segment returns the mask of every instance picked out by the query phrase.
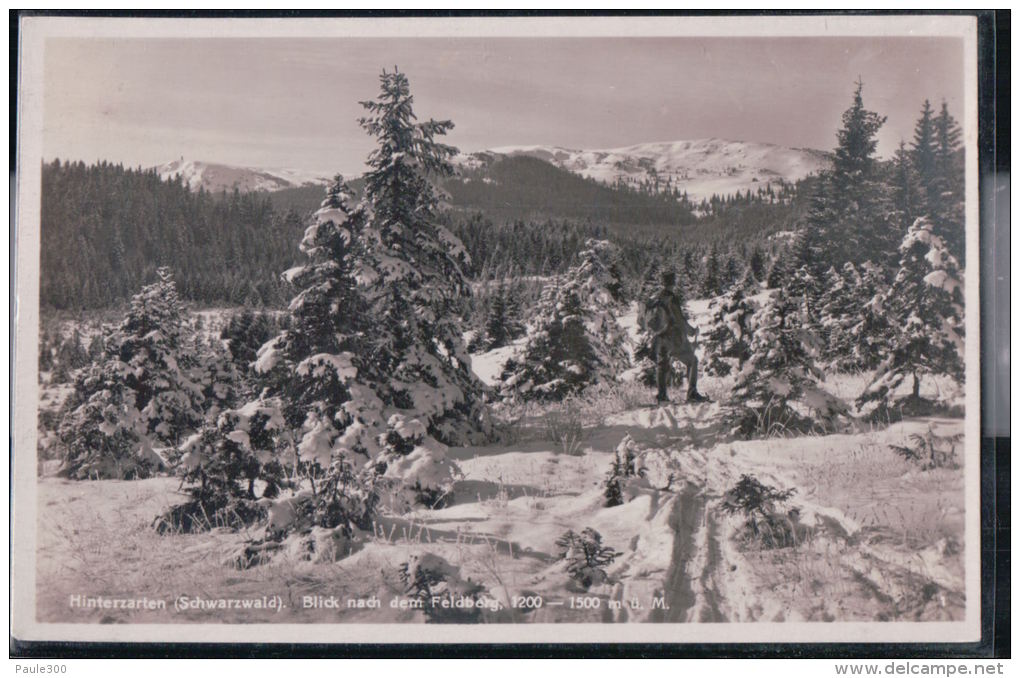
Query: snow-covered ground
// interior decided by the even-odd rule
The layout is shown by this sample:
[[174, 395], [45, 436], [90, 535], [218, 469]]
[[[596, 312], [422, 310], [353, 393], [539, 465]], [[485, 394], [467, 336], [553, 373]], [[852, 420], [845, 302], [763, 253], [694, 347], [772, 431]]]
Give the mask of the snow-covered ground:
[[[181, 499], [176, 479], [80, 482], [41, 477], [38, 596], [41, 621], [421, 621], [421, 611], [394, 609], [302, 609], [303, 595], [335, 595], [344, 599], [399, 600], [404, 593], [397, 572], [411, 555], [437, 554], [487, 591], [504, 609], [485, 613], [491, 621], [573, 622], [626, 621], [930, 620], [959, 619], [963, 612], [963, 482], [961, 470], [922, 470], [898, 457], [889, 447], [933, 426], [942, 435], [962, 430], [962, 420], [910, 420], [882, 430], [843, 435], [739, 441], [727, 435], [722, 404], [624, 408], [593, 423], [580, 422], [583, 433], [575, 455], [563, 454], [561, 445], [549, 439], [548, 412], [538, 409], [519, 424], [515, 442], [450, 450], [461, 470], [452, 507], [381, 519], [354, 554], [333, 564], [296, 561], [283, 554], [268, 564], [241, 571], [223, 564], [243, 541], [258, 534], [226, 532], [157, 536], [150, 526], [154, 516]], [[742, 518], [721, 511], [723, 496], [742, 474], [752, 474], [767, 485], [797, 491], [785, 508], [798, 509], [798, 544], [769, 549], [740, 537]], [[67, 600], [75, 594], [175, 599], [179, 595], [229, 597], [280, 595], [287, 608], [275, 613], [235, 610], [227, 613], [70, 610]], [[608, 580], [584, 591], [567, 573], [555, 542], [565, 532], [594, 528], [619, 555], [607, 569]], [[629, 435], [648, 476], [627, 483], [624, 505], [605, 508], [604, 483], [615, 449]], [[543, 603], [536, 609], [514, 607], [514, 602], [539, 596]], [[719, 395], [721, 386], [706, 379], [706, 392]]]
[[[961, 421], [909, 421], [880, 432], [797, 439], [732, 441], [718, 428], [718, 404], [627, 411], [585, 431], [582, 455], [562, 455], [535, 430], [518, 444], [452, 450], [463, 473], [452, 507], [379, 520], [378, 533], [353, 555], [336, 563], [289, 562], [283, 555], [269, 564], [240, 572], [222, 562], [250, 534], [225, 532], [159, 537], [148, 526], [155, 515], [180, 499], [176, 480], [72, 482], [53, 478], [40, 479], [39, 618], [48, 621], [199, 621], [203, 614], [68, 610], [67, 597], [74, 594], [147, 597], [281, 595], [289, 607], [268, 617], [253, 611], [216, 615], [215, 621], [412, 621], [422, 616], [408, 610], [304, 610], [300, 596], [329, 593], [363, 599], [373, 595], [388, 601], [402, 595], [396, 569], [412, 554], [431, 553], [442, 557], [504, 604], [503, 621], [585, 621], [926, 620], [959, 619], [963, 610], [963, 484], [960, 470], [918, 471], [887, 447], [932, 424], [944, 433], [962, 429]], [[770, 485], [798, 490], [788, 506], [798, 508], [806, 536], [796, 546], [770, 550], [738, 538], [741, 520], [720, 511], [721, 496], [746, 472]], [[591, 527], [620, 555], [607, 570], [609, 580], [586, 591], [574, 584], [556, 557], [558, 536]], [[643, 448], [646, 462], [665, 464], [674, 478], [670, 484], [660, 478], [633, 489], [623, 506], [605, 508], [603, 483], [615, 448], [628, 433]], [[513, 609], [514, 599], [540, 595], [545, 604], [537, 610]], [[574, 595], [600, 600], [598, 609], [570, 609]]]
[[[258, 531], [159, 535], [151, 528], [153, 517], [183, 500], [178, 479], [72, 482], [45, 475], [38, 480], [40, 509], [37, 592], [40, 620], [56, 622], [358, 622], [423, 621], [422, 611], [389, 607], [390, 601], [407, 598], [397, 571], [409, 558], [430, 554], [443, 558], [464, 578], [480, 584], [495, 603], [483, 618], [494, 622], [943, 620], [962, 618], [964, 607], [963, 547], [964, 499], [962, 469], [924, 470], [898, 456], [891, 446], [909, 444], [910, 436], [932, 430], [943, 437], [963, 431], [963, 419], [918, 419], [836, 435], [737, 440], [730, 432], [727, 401], [733, 380], [705, 376], [700, 385], [712, 402], [652, 407], [653, 391], [633, 382], [597, 389], [567, 404], [539, 405], [495, 412], [505, 423], [502, 443], [449, 450], [461, 471], [450, 507], [381, 518], [350, 556], [336, 562], [302, 562], [282, 553], [267, 564], [240, 571], [226, 564], [244, 541], [259, 536]], [[782, 508], [789, 517], [796, 543], [773, 549], [744, 536], [744, 518], [721, 509], [726, 494], [745, 473], [774, 488], [796, 492]], [[568, 530], [579, 532], [592, 527], [618, 555], [606, 569], [608, 579], [586, 589], [570, 577], [555, 542]], [[235, 598], [280, 595], [283, 610], [173, 611], [172, 601], [180, 595]], [[646, 473], [623, 483], [624, 504], [606, 508], [605, 483], [616, 450], [627, 439]], [[164, 611], [70, 609], [71, 595], [164, 598], [172, 604]], [[473, 369], [491, 385], [520, 343], [473, 357]], [[378, 597], [383, 607], [303, 608], [304, 596], [330, 596], [356, 601]], [[825, 386], [846, 399], [860, 394], [870, 375], [831, 375]], [[705, 327], [710, 311], [710, 299], [689, 301], [692, 323]], [[226, 313], [214, 309], [203, 313], [203, 330], [216, 333]], [[633, 339], [638, 331], [636, 306], [619, 319]], [[67, 387], [42, 388], [48, 408], [56, 406]]]

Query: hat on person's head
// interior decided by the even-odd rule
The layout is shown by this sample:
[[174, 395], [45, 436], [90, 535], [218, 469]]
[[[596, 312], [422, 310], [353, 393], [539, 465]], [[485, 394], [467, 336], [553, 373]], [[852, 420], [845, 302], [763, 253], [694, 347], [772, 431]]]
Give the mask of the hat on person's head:
[[663, 285], [672, 287], [676, 281], [676, 275], [674, 269], [664, 269], [661, 273], [661, 280]]

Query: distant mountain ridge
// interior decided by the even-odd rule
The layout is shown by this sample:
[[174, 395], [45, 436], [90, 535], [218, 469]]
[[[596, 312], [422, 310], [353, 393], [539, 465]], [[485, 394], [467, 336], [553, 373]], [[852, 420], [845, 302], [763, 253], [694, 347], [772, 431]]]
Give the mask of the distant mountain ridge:
[[329, 180], [325, 177], [295, 169], [273, 169], [231, 166], [223, 164], [192, 160], [186, 160], [182, 158], [156, 167], [155, 169], [164, 181], [179, 175], [184, 183], [192, 190], [204, 189], [211, 192], [231, 191], [237, 188], [240, 192], [259, 191], [271, 192], [286, 189], [312, 185], [325, 185]]
[[455, 163], [469, 169], [482, 169], [500, 157], [528, 156], [539, 159], [581, 176], [609, 184], [622, 183], [635, 188], [645, 185], [660, 192], [674, 189], [681, 194], [685, 192], [693, 203], [714, 195], [724, 196], [756, 190], [771, 182], [783, 181], [791, 183], [830, 167], [830, 154], [813, 149], [791, 148], [771, 144], [709, 138], [645, 143], [619, 148], [582, 150], [551, 146], [510, 146], [457, 155]]
[[[831, 157], [829, 153], [812, 149], [786, 147], [773, 144], [708, 138], [644, 143], [618, 148], [580, 150], [556, 146], [530, 145], [500, 147], [474, 152], [460, 153], [454, 159], [454, 164], [468, 171], [483, 171], [499, 158], [524, 156], [540, 160], [577, 175], [611, 185], [621, 183], [632, 188], [643, 188], [660, 192], [676, 190], [679, 194], [686, 192], [690, 201], [696, 203], [713, 195], [725, 196], [757, 189], [776, 182], [792, 183], [830, 167]], [[184, 183], [193, 190], [203, 187], [208, 191], [234, 190], [271, 192], [302, 187], [327, 185], [329, 177], [295, 169], [277, 169], [233, 166], [219, 163], [179, 159], [154, 168], [164, 180], [180, 175]]]

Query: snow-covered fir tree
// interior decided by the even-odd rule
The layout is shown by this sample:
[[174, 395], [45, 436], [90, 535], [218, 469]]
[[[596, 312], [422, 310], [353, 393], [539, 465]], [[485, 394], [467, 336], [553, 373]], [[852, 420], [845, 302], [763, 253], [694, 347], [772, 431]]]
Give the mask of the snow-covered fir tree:
[[139, 395], [136, 403], [147, 423], [148, 432], [155, 442], [165, 446], [176, 446], [187, 433], [196, 429], [203, 419], [203, 398], [200, 384], [195, 381], [196, 358], [191, 351], [192, 342], [183, 335], [183, 310], [171, 272], [168, 268], [157, 269], [159, 281], [132, 298], [130, 312], [120, 328], [125, 339], [117, 349], [121, 359], [135, 369], [127, 384]]
[[909, 151], [902, 140], [893, 159], [892, 197], [896, 220], [898, 227], [904, 230], [916, 219], [922, 209], [923, 199], [922, 189]]
[[623, 288], [618, 261], [618, 249], [607, 241], [589, 239], [579, 256], [580, 262], [564, 275], [550, 282], [543, 290], [527, 342], [521, 354], [508, 360], [501, 377], [504, 396], [530, 399], [559, 399], [595, 383], [617, 380], [627, 364], [624, 332], [617, 319], [625, 305]]
[[721, 288], [723, 291], [728, 290], [733, 286], [742, 282], [742, 273], [741, 266], [736, 256], [731, 253], [726, 258], [722, 274]]
[[272, 483], [280, 468], [293, 468], [294, 483], [309, 486], [314, 499], [304, 504], [322, 527], [364, 528], [380, 500], [401, 511], [416, 503], [431, 504], [448, 492], [457, 467], [445, 458], [446, 443], [484, 439], [488, 424], [482, 402], [483, 385], [472, 375], [456, 310], [469, 289], [462, 271], [469, 262], [463, 245], [436, 220], [440, 196], [430, 180], [451, 173], [449, 159], [456, 150], [434, 141], [453, 126], [449, 121], [416, 122], [406, 75], [382, 72], [380, 99], [361, 103], [369, 113], [359, 122], [378, 142], [370, 157], [363, 202], [356, 206], [342, 177], [336, 177], [300, 245], [309, 262], [286, 272], [283, 277], [300, 290], [289, 305], [289, 326], [259, 349], [254, 365], [267, 387], [245, 406], [221, 414], [213, 429], [196, 438], [189, 450], [189, 476], [200, 489], [206, 468], [216, 465], [233, 473], [240, 466], [220, 463], [220, 458], [255, 459], [244, 477], [227, 478], [222, 484], [229, 493], [250, 502], [255, 478]]
[[753, 248], [750, 255], [748, 263], [749, 270], [751, 274], [756, 282], [764, 282], [766, 277], [766, 260], [765, 253], [760, 245], [756, 244]]
[[[178, 449], [177, 469], [191, 499], [186, 503], [173, 507], [155, 522], [159, 530], [192, 532], [219, 527], [241, 527], [257, 521], [264, 514], [255, 502], [258, 497], [275, 498], [286, 483], [285, 461], [294, 462], [294, 455], [283, 453], [293, 449], [281, 435], [288, 430], [282, 414], [282, 404], [279, 398], [266, 397], [246, 403], [240, 408], [225, 410], [209, 420], [200, 431], [187, 438]], [[261, 485], [256, 492], [256, 481]]]
[[883, 351], [888, 330], [881, 309], [885, 286], [880, 267], [867, 260], [859, 267], [848, 261], [840, 272], [829, 269], [824, 280], [824, 290], [820, 299], [820, 318], [825, 346], [823, 355], [827, 361], [839, 371], [857, 372], [874, 368]]
[[92, 338], [92, 339], [88, 347], [88, 358], [90, 363], [96, 361], [101, 357], [105, 350], [104, 340], [102, 330]]
[[740, 283], [733, 285], [723, 297], [713, 300], [709, 308], [712, 315], [708, 329], [703, 333], [706, 359], [705, 370], [707, 374], [722, 376], [729, 375], [733, 368], [731, 363], [735, 361], [738, 372], [742, 369], [745, 361], [750, 357], [751, 329], [751, 321], [756, 309], [748, 295], [753, 294], [755, 286], [750, 271]]
[[772, 293], [751, 321], [753, 336], [750, 347], [750, 356], [738, 378], [733, 394], [740, 404], [736, 429], [744, 435], [771, 434], [792, 430], [804, 431], [830, 427], [838, 415], [846, 414], [847, 408], [840, 400], [827, 392], [819, 383], [825, 378], [814, 359], [820, 348], [820, 342], [805, 324], [806, 307], [802, 299], [784, 289]]
[[705, 269], [701, 284], [700, 291], [703, 297], [714, 297], [721, 293], [722, 287], [722, 274], [720, 259], [717, 247], [713, 245], [705, 262]]
[[788, 247], [778, 253], [766, 279], [765, 286], [791, 299], [797, 307], [803, 327], [809, 336], [822, 341], [822, 333], [820, 308], [825, 272], [823, 265], [825, 258], [822, 252], [823, 246], [818, 232], [810, 222], [795, 232]]
[[804, 320], [809, 323], [814, 332], [819, 333], [820, 309], [826, 269], [825, 264], [824, 246], [820, 233], [809, 224], [797, 232], [790, 247], [788, 263], [790, 270], [788, 277], [780, 283], [788, 293], [796, 296], [807, 309]]
[[482, 329], [475, 337], [470, 348], [473, 352], [488, 351], [508, 345], [523, 335], [525, 328], [520, 316], [520, 308], [511, 290], [501, 281], [491, 296], [485, 316], [484, 325]]
[[207, 340], [197, 339], [193, 342], [195, 360], [196, 364], [192, 371], [194, 381], [199, 384], [202, 390], [205, 417], [216, 417], [221, 411], [236, 406], [238, 398], [244, 390], [245, 384], [228, 350], [220, 340], [212, 339]]
[[831, 266], [822, 277], [818, 305], [819, 324], [821, 329], [820, 337], [824, 343], [822, 356], [828, 361], [833, 362], [847, 353], [848, 331], [856, 323], [863, 300], [860, 298], [862, 279], [857, 267], [851, 262], [847, 262], [840, 271]]
[[856, 85], [851, 106], [843, 114], [841, 127], [838, 131], [832, 169], [824, 172], [818, 178], [807, 218], [808, 227], [823, 245], [822, 272], [831, 264], [839, 268], [847, 261], [859, 263], [880, 253], [893, 257], [898, 236], [892, 217], [893, 211], [886, 182], [876, 156], [877, 135], [886, 118], [866, 109], [863, 100], [863, 84], [859, 81]]
[[766, 289], [779, 289], [791, 278], [795, 269], [789, 248], [784, 248], [776, 252], [768, 268], [768, 272], [764, 281]]
[[[875, 403], [889, 407], [910, 407], [921, 404], [921, 387], [923, 379], [945, 374], [962, 383], [964, 372], [963, 282], [959, 266], [929, 220], [920, 217], [909, 229], [900, 246], [900, 264], [895, 278], [884, 298], [882, 312], [894, 330], [890, 335], [887, 357], [879, 367], [874, 379], [859, 399], [860, 404]], [[909, 389], [900, 388], [908, 383]]]
[[73, 381], [75, 372], [88, 365], [92, 359], [83, 342], [80, 330], [76, 325], [69, 336], [61, 338], [59, 331], [52, 337], [45, 333], [40, 337], [39, 352], [40, 370], [51, 371], [50, 378], [50, 383], [65, 383]]
[[[695, 250], [688, 248], [683, 251], [683, 255], [680, 259], [679, 269], [677, 272], [677, 293], [683, 295], [688, 298], [697, 293], [700, 286], [699, 257]], [[652, 283], [658, 286], [659, 282], [658, 271], [662, 269], [656, 268], [656, 277]], [[646, 298], [642, 295], [642, 299]]]
[[159, 281], [145, 287], [132, 298], [127, 315], [119, 325], [107, 328], [103, 343], [104, 352], [100, 360], [79, 374], [75, 381], [75, 388], [64, 407], [58, 432], [65, 450], [63, 472], [72, 478], [131, 478], [148, 476], [163, 463], [153, 448], [176, 446], [185, 435], [199, 426], [203, 417], [203, 398], [200, 385], [193, 380], [194, 357], [186, 349], [182, 337], [182, 310], [171, 272], [164, 267], [157, 270]]
[[926, 213], [930, 212], [932, 206], [938, 202], [938, 194], [936, 164], [937, 143], [934, 120], [934, 113], [930, 101], [926, 99], [923, 104], [921, 115], [915, 124], [914, 137], [912, 141], [910, 152], [913, 167], [923, 190], [921, 201], [922, 210]]
[[940, 111], [936, 114], [929, 101], [925, 100], [920, 117], [917, 121], [910, 151], [911, 164], [920, 187], [916, 216], [924, 215], [934, 224], [935, 232], [949, 248], [951, 254], [959, 261], [964, 253], [964, 178], [963, 157], [961, 141], [962, 133], [957, 122], [949, 112], [947, 104], [943, 102]]
[[[949, 112], [947, 104], [943, 102], [940, 111], [936, 114], [929, 101], [925, 100], [920, 117], [917, 121], [909, 154], [911, 169], [919, 189], [916, 198], [916, 208], [912, 217], [924, 216], [933, 223], [936, 235], [947, 245], [951, 254], [959, 261], [964, 257], [965, 234], [964, 223], [964, 161], [961, 142], [962, 133], [956, 121]], [[897, 171], [897, 194], [902, 193], [899, 171]], [[914, 223], [912, 218], [904, 226]]]
[[841, 342], [836, 351], [836, 368], [846, 372], [856, 372], [876, 368], [887, 355], [891, 332], [891, 328], [886, 317], [884, 305], [888, 288], [881, 267], [866, 261], [861, 267], [861, 282], [856, 295], [859, 305], [855, 321], [842, 336], [845, 341]]
[[604, 494], [606, 507], [612, 507], [621, 505], [625, 503], [624, 486], [628, 479], [638, 475], [638, 470], [636, 464], [637, 455], [636, 453], [637, 447], [632, 438], [627, 434], [618, 446], [615, 452], [613, 461], [604, 484], [605, 488]]
[[232, 315], [220, 332], [220, 339], [225, 343], [235, 367], [241, 372], [246, 371], [256, 359], [258, 349], [274, 334], [271, 319], [266, 313], [255, 313], [251, 308], [245, 308], [240, 312]]
[[964, 206], [965, 173], [963, 163], [962, 140], [962, 132], [955, 118], [949, 113], [947, 104], [943, 100], [939, 114], [935, 121], [935, 134], [937, 145], [935, 155], [935, 191], [937, 195], [937, 202], [929, 211], [929, 217], [935, 226], [935, 234], [941, 238], [957, 261], [962, 261], [965, 249]]
[[442, 197], [432, 180], [453, 174], [450, 160], [457, 150], [435, 140], [454, 127], [452, 121], [415, 121], [408, 81], [405, 75], [396, 71], [382, 74], [380, 99], [361, 103], [369, 113], [359, 123], [378, 143], [368, 160], [369, 170], [365, 175], [365, 209], [369, 215], [363, 232], [368, 256], [356, 274], [364, 292], [375, 327], [374, 353], [388, 378], [386, 400], [423, 418], [431, 435], [446, 443], [461, 443], [485, 437], [489, 425], [482, 402], [484, 385], [474, 376], [462, 338], [459, 304], [471, 291], [464, 272], [471, 260], [461, 242], [437, 220]]
[[81, 332], [76, 326], [69, 336], [64, 339], [60, 344], [57, 350], [57, 362], [71, 373], [88, 365], [90, 361], [88, 352], [83, 343]]

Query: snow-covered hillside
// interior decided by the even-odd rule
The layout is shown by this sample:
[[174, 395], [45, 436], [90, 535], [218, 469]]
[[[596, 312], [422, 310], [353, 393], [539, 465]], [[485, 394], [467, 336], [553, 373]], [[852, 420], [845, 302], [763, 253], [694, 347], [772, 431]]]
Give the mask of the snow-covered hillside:
[[197, 190], [202, 187], [211, 192], [237, 189], [241, 191], [273, 191], [305, 185], [325, 185], [329, 179], [314, 174], [291, 168], [273, 169], [242, 167], [199, 161], [181, 159], [166, 163], [155, 168], [162, 179], [167, 180], [179, 175], [192, 190]]
[[[661, 191], [668, 188], [687, 193], [690, 200], [696, 202], [716, 194], [721, 196], [758, 189], [770, 183], [794, 182], [827, 167], [831, 163], [827, 154], [817, 150], [788, 148], [771, 144], [710, 138], [704, 139], [644, 143], [626, 147], [607, 149], [579, 150], [553, 146], [510, 146], [457, 155], [455, 162], [466, 169], [481, 169], [501, 156], [527, 156], [539, 159], [581, 176], [609, 184], [621, 182], [634, 187], [646, 184]], [[306, 185], [324, 185], [329, 181], [327, 177], [296, 169], [242, 167], [179, 158], [155, 168], [164, 180], [179, 174], [193, 191], [201, 187], [214, 192], [234, 189], [272, 191]]]
[[705, 139], [645, 143], [626, 147], [608, 149], [578, 150], [552, 146], [508, 146], [458, 156], [457, 161], [467, 168], [480, 168], [500, 156], [524, 155], [540, 159], [585, 177], [612, 184], [619, 181], [635, 186], [647, 181], [654, 185], [657, 178], [659, 191], [673, 186], [680, 192], [686, 191], [691, 201], [699, 201], [714, 194], [725, 195], [752, 190], [780, 180], [793, 182], [826, 168], [830, 162], [828, 155], [818, 150], [789, 148], [770, 144], [709, 138]]

